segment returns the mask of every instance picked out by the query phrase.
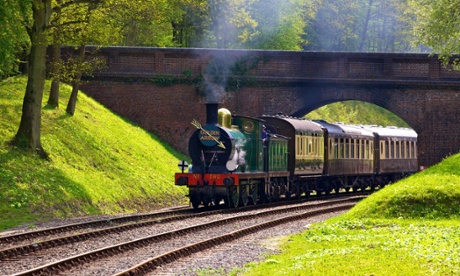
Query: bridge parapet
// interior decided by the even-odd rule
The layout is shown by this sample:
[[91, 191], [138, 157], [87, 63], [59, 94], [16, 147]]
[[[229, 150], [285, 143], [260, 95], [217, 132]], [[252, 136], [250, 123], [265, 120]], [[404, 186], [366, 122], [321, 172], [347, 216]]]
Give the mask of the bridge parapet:
[[440, 85], [459, 86], [460, 72], [441, 65], [437, 56], [430, 57], [426, 54], [362, 53], [342, 52], [269, 51], [247, 50], [197, 49], [173, 48], [112, 47], [106, 47], [95, 51], [93, 55], [105, 60], [107, 67], [99, 72], [94, 72], [94, 78], [114, 77], [123, 78], [150, 78], [158, 76], [198, 76], [203, 73], [206, 67], [213, 58], [224, 58], [230, 60], [246, 60], [251, 63], [255, 61], [256, 65], [247, 72], [258, 80], [263, 81], [306, 82], [314, 81], [339, 82], [344, 83], [349, 82], [392, 83], [400, 85], [408, 84], [413, 85], [425, 85], [429, 84]]

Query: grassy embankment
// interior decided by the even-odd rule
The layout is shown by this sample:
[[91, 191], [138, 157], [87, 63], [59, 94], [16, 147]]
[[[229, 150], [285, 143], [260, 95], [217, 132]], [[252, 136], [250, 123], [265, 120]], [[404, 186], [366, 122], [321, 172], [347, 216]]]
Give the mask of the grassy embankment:
[[355, 206], [351, 211], [322, 223], [310, 225], [308, 230], [299, 235], [290, 236], [280, 241], [272, 241], [281, 243], [281, 254], [270, 256], [263, 262], [258, 264], [251, 263], [244, 269], [235, 270], [231, 275], [386, 275], [460, 275], [460, 153], [430, 168], [392, 185], [387, 186]]
[[305, 117], [311, 120], [325, 120], [329, 122], [341, 122], [349, 124], [375, 125], [388, 126], [409, 127], [409, 125], [395, 114], [383, 108], [373, 104], [359, 101], [347, 101], [343, 102], [337, 102], [323, 106], [307, 114]]
[[186, 203], [185, 189], [174, 186], [173, 179], [179, 160], [184, 158], [167, 145], [159, 141], [156, 137], [124, 119], [119, 117], [82, 93], [79, 94], [76, 113], [73, 117], [66, 114], [65, 109], [70, 93], [70, 87], [65, 85], [61, 88], [60, 109], [51, 109], [46, 107], [49, 85], [45, 88], [44, 107], [42, 114], [42, 145], [50, 155], [52, 161], [45, 161], [16, 148], [11, 148], [8, 144], [15, 134], [19, 125], [26, 82], [26, 77], [15, 77], [0, 81], [0, 231], [5, 229], [29, 222], [33, 228], [33, 222], [68, 217], [129, 212], [143, 212], [170, 205]]

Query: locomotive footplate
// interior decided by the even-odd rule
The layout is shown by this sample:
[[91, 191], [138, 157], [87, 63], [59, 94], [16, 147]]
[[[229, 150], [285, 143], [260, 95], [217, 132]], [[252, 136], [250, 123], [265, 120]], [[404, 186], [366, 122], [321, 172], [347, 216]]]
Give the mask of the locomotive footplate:
[[289, 177], [289, 172], [278, 171], [266, 173], [262, 172], [246, 173], [216, 174], [210, 174], [188, 173], [176, 173], [175, 178], [175, 184], [181, 186], [185, 186], [189, 187], [206, 185], [221, 186], [239, 186], [240, 180], [253, 179], [261, 179], [268, 180], [271, 178]]
[[181, 186], [187, 186], [189, 187], [206, 185], [221, 186], [225, 186], [238, 185], [239, 181], [238, 174], [208, 174], [180, 173], [176, 173], [175, 178], [175, 184]]

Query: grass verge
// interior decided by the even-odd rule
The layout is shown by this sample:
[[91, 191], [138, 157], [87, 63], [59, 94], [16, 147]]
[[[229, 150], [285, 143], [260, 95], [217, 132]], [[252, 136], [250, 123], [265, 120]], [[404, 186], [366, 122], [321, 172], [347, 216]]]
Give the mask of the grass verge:
[[[153, 135], [115, 114], [82, 93], [79, 95], [75, 116], [66, 115], [65, 108], [72, 88], [63, 84], [60, 95], [60, 109], [49, 109], [45, 104], [42, 113], [42, 145], [50, 155], [52, 161], [46, 161], [20, 149], [11, 147], [7, 144], [16, 134], [20, 119], [24, 92], [27, 80], [25, 77], [15, 77], [0, 81], [0, 231], [27, 222], [42, 221], [59, 218], [128, 212], [143, 212], [170, 205], [186, 203], [185, 189], [173, 185], [174, 174], [177, 170], [178, 161], [185, 158]], [[49, 89], [49, 82], [45, 88], [45, 103]]]

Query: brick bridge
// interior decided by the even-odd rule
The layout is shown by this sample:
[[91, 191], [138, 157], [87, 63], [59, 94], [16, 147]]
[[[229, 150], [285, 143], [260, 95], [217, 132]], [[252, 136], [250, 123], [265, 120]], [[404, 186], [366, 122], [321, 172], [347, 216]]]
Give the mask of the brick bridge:
[[302, 116], [317, 108], [330, 103], [349, 100], [357, 100], [372, 103], [393, 112], [407, 122], [419, 134], [419, 164], [429, 166], [435, 164], [447, 156], [460, 151], [460, 73], [443, 67], [436, 57], [429, 57], [425, 54], [351, 53], [323, 52], [223, 50], [108, 47], [92, 54], [106, 60], [108, 66], [82, 86], [83, 91], [115, 112], [132, 121], [182, 152], [187, 154], [187, 141], [194, 129], [190, 122], [194, 119], [205, 123], [205, 88], [202, 75], [205, 71], [209, 76], [216, 67], [221, 73], [220, 80], [224, 81], [224, 67], [215, 64], [223, 64], [234, 69], [229, 77], [227, 90], [219, 100], [222, 107], [226, 107], [235, 114], [254, 116], [282, 113], [294, 116]]

